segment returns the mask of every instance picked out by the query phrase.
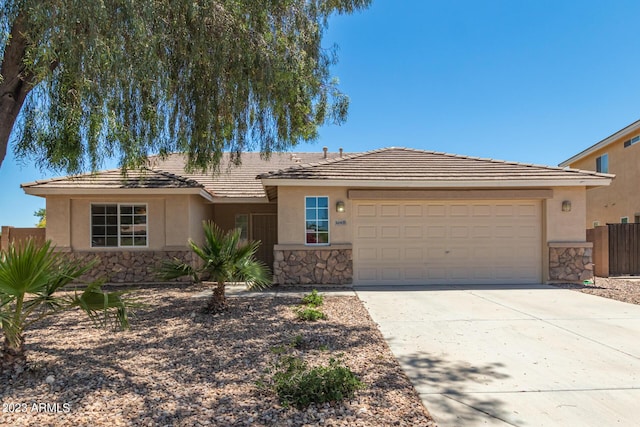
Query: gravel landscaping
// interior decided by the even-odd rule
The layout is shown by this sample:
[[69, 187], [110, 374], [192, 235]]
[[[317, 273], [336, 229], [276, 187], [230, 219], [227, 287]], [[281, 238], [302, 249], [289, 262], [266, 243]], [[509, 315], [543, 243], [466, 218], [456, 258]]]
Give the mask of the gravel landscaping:
[[621, 277], [611, 278], [606, 278], [596, 277], [595, 283], [583, 284], [554, 284], [554, 286], [608, 298], [624, 302], [635, 304], [640, 304], [640, 278]]
[[[31, 363], [30, 369], [16, 377], [2, 376], [0, 425], [23, 426], [122, 426], [199, 426], [436, 426], [419, 397], [391, 353], [378, 329], [356, 296], [327, 296], [321, 308], [329, 318], [315, 322], [296, 321], [294, 310], [302, 296], [277, 296], [273, 293], [264, 293], [251, 297], [230, 298], [230, 310], [215, 316], [201, 312], [206, 300], [199, 298], [204, 288], [175, 285], [144, 288], [138, 292], [148, 306], [131, 319], [132, 330], [114, 333], [93, 329], [79, 313], [68, 313], [40, 324], [26, 333], [28, 357]], [[312, 364], [327, 364], [331, 357], [338, 357], [367, 385], [349, 401], [310, 407], [304, 410], [282, 406], [273, 392], [259, 388], [256, 384], [278, 356], [271, 350], [280, 345]]]

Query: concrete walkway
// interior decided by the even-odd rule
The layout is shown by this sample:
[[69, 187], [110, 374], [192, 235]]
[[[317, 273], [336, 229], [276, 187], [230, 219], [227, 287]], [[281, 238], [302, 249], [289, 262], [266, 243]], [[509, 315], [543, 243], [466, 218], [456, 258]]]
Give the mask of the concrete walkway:
[[392, 350], [440, 427], [469, 426], [640, 426], [640, 306], [610, 300], [573, 291], [540, 285], [504, 287], [455, 287], [356, 288], [357, 293], [382, 331]]

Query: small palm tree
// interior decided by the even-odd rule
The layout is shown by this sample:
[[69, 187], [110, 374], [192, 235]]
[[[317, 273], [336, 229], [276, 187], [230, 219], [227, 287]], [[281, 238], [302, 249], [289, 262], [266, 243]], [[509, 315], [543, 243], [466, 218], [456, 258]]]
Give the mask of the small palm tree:
[[4, 336], [1, 370], [22, 370], [26, 364], [26, 355], [24, 343], [24, 331], [43, 318], [68, 310], [77, 309], [84, 310], [97, 326], [105, 326], [112, 323], [123, 329], [128, 328], [127, 309], [139, 306], [131, 300], [127, 301], [122, 298], [123, 291], [107, 293], [102, 291], [99, 282], [93, 282], [80, 292], [56, 295], [63, 287], [84, 274], [92, 268], [95, 262], [88, 263], [78, 260], [70, 260], [63, 253], [55, 252], [50, 240], [41, 245], [30, 239], [24, 243], [16, 245], [10, 244], [6, 251], [0, 252], [0, 328]]
[[265, 264], [255, 259], [255, 254], [260, 245], [260, 241], [242, 243], [240, 237], [241, 230], [237, 229], [225, 232], [214, 223], [206, 220], [203, 224], [204, 234], [204, 243], [199, 245], [190, 239], [188, 243], [191, 249], [202, 261], [201, 266], [195, 267], [176, 258], [163, 264], [158, 272], [160, 277], [168, 280], [190, 275], [196, 283], [202, 282], [204, 277], [216, 283], [207, 309], [213, 312], [221, 311], [226, 307], [225, 286], [227, 282], [245, 282], [249, 289], [263, 289], [269, 286], [271, 282], [269, 271]]

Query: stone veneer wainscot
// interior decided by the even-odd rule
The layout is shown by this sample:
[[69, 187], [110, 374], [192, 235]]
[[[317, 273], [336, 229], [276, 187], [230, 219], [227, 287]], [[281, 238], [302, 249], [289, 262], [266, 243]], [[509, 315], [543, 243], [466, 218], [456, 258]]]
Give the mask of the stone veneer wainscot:
[[[127, 283], [162, 282], [156, 276], [156, 271], [163, 261], [177, 258], [186, 262], [192, 262], [192, 252], [187, 250], [179, 251], [152, 251], [134, 250], [128, 251], [74, 251], [69, 253], [72, 258], [90, 260], [96, 258], [99, 260], [89, 273], [79, 279], [84, 282], [89, 282], [101, 278], [106, 279], [107, 283]], [[190, 281], [191, 277], [184, 277], [173, 281]]]
[[339, 244], [341, 245], [322, 246], [278, 245], [274, 246], [274, 282], [280, 284], [329, 284], [342, 285], [351, 284], [353, 279], [353, 271], [352, 248], [351, 244]]
[[592, 243], [549, 243], [549, 277], [551, 281], [580, 282], [594, 278], [593, 277], [592, 248]]

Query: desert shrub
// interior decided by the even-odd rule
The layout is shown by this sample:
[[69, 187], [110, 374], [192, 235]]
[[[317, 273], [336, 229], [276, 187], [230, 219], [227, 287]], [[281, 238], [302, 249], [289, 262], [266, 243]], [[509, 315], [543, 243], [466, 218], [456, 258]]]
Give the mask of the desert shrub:
[[320, 404], [327, 402], [337, 402], [348, 398], [352, 398], [357, 390], [364, 388], [364, 384], [357, 377], [341, 360], [331, 358], [328, 366], [317, 366], [311, 367], [299, 357], [288, 355], [282, 355], [274, 364], [271, 371], [271, 378], [260, 382], [260, 386], [271, 389], [276, 392], [282, 405], [287, 406], [292, 405], [299, 409], [303, 409], [313, 403]]
[[321, 294], [320, 295], [316, 289], [313, 289], [311, 293], [306, 295], [302, 298], [302, 303], [310, 307], [318, 307], [322, 305], [324, 297]]
[[306, 307], [300, 307], [296, 309], [296, 316], [298, 320], [305, 321], [316, 321], [320, 319], [326, 319], [326, 315], [321, 311], [317, 309], [313, 308]]

